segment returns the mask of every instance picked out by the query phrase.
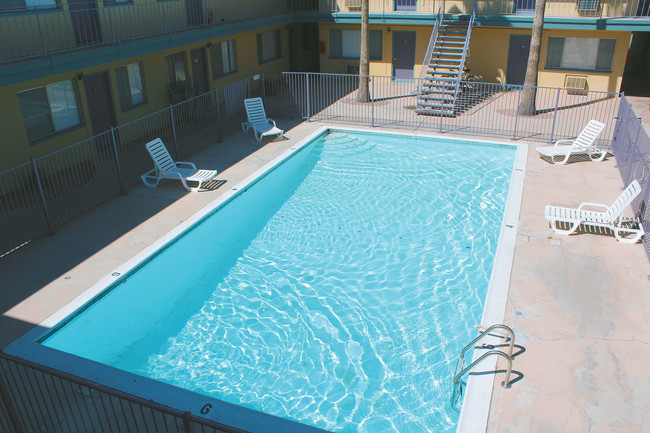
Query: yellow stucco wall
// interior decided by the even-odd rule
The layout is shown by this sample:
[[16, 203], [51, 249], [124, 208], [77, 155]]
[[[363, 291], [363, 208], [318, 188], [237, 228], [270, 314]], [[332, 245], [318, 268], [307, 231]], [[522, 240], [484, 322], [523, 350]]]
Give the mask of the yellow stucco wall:
[[[587, 77], [588, 89], [601, 91], [618, 92], [620, 89], [631, 32], [595, 31], [589, 31], [558, 29], [545, 29], [543, 33], [538, 80], [538, 86], [563, 87], [566, 75], [578, 75]], [[617, 40], [613, 63], [611, 72], [604, 72], [561, 70], [549, 69], [545, 68], [549, 36], [604, 38], [611, 38]], [[508, 47], [511, 34], [531, 35], [529, 29], [494, 28], [478, 27], [473, 30], [470, 48], [470, 59], [469, 66], [472, 73], [482, 75], [485, 82], [505, 83], [508, 61]]]
[[[150, 54], [43, 78], [9, 86], [0, 87], [0, 98], [4, 114], [0, 118], [0, 128], [3, 132], [3, 140], [10, 145], [3, 146], [3, 156], [0, 160], [0, 170], [10, 168], [26, 162], [32, 157], [38, 157], [93, 136], [83, 82], [77, 78], [81, 72], [86, 76], [107, 71], [113, 105], [112, 110], [116, 125], [122, 125], [169, 106], [170, 102], [167, 88], [168, 80], [165, 60], [166, 56], [182, 51], [186, 53], [187, 71], [191, 77], [190, 52], [193, 48], [206, 47], [206, 72], [211, 90], [261, 72], [289, 71], [288, 34], [284, 25], [265, 29], [264, 31], [281, 29], [281, 57], [258, 65], [257, 48], [257, 34], [262, 31], [253, 31]], [[76, 91], [81, 125], [52, 135], [32, 143], [28, 140], [17, 96], [19, 92], [47, 85], [71, 78]], [[145, 94], [145, 103], [121, 112], [115, 69], [136, 62], [140, 62]], [[209, 42], [214, 43], [236, 38], [237, 72], [214, 80], [212, 76], [210, 57]]]
[[[371, 25], [369, 30], [378, 30], [382, 31], [382, 61], [370, 60], [370, 74], [380, 76], [392, 76], [393, 42], [393, 31], [406, 31], [415, 32], [415, 43], [416, 41], [414, 72], [414, 77], [419, 77], [423, 61], [431, 34], [432, 27], [400, 25], [402, 26]], [[326, 43], [326, 52], [320, 54], [320, 62], [321, 72], [328, 73], [345, 73], [347, 65], [359, 66], [359, 59], [330, 59], [330, 52], [329, 29], [360, 29], [359, 25], [333, 25], [321, 24], [319, 27], [319, 40]]]

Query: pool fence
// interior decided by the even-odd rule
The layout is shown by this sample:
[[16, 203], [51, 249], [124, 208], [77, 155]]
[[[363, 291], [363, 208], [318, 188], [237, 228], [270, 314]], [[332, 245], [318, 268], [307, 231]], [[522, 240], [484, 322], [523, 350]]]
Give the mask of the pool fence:
[[[475, 82], [461, 82], [461, 95], [454, 116], [422, 115], [417, 112], [417, 91], [421, 80], [395, 81], [392, 77], [369, 76], [370, 100], [366, 102], [358, 102], [359, 75], [309, 73], [266, 73], [244, 79], [200, 95], [43, 156], [36, 157], [16, 167], [0, 172], [0, 257], [42, 236], [51, 235], [64, 224], [141, 183], [140, 176], [151, 169], [152, 162], [144, 147], [145, 142], [160, 137], [176, 160], [181, 160], [209, 146], [216, 145], [239, 128], [246, 117], [243, 102], [246, 97], [261, 96], [270, 118], [289, 118], [332, 123], [409, 129], [442, 134], [458, 134], [508, 140], [549, 142], [576, 137], [589, 120], [596, 119], [607, 124], [596, 144], [614, 152], [631, 152], [636, 143], [648, 143], [643, 129], [632, 131], [639, 122], [626, 104], [624, 95], [617, 93], [536, 87], [536, 115], [523, 117], [517, 110], [524, 86]], [[640, 171], [649, 161], [630, 156]], [[628, 142], [622, 145], [616, 131], [627, 131]], [[635, 174], [633, 169], [624, 164], [620, 168], [628, 167], [624, 179]], [[641, 151], [648, 155], [648, 146], [639, 144]], [[647, 197], [646, 185], [643, 181], [644, 193]], [[615, 150], [612, 143], [620, 144]]]
[[246, 431], [214, 422], [188, 412], [183, 412], [54, 370], [0, 352], [0, 431], [4, 433], [210, 433], [246, 433]]

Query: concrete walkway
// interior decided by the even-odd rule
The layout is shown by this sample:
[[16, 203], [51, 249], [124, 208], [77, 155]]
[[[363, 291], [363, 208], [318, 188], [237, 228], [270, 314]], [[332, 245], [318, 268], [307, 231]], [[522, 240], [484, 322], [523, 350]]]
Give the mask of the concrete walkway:
[[[504, 323], [515, 329], [520, 353], [514, 360], [514, 369], [523, 377], [506, 390], [497, 385], [503, 378], [497, 374], [488, 427], [488, 432], [646, 432], [650, 423], [650, 378], [647, 361], [650, 357], [650, 265], [642, 245], [622, 245], [609, 235], [585, 234], [562, 237], [553, 234], [543, 218], [544, 204], [576, 206], [583, 201], [611, 203], [623, 188], [614, 158], [601, 163], [581, 162], [557, 167], [539, 159], [532, 144], [529, 155], [515, 256]], [[283, 151], [323, 124], [304, 122], [288, 130], [286, 140], [260, 144], [238, 132], [190, 159], [203, 168], [218, 168], [225, 183], [215, 190], [189, 194], [176, 182], [163, 182], [156, 190], [139, 186], [62, 228], [53, 236], [37, 240], [0, 260], [0, 281], [1, 289], [0, 348], [4, 346], [56, 311], [86, 289]]]

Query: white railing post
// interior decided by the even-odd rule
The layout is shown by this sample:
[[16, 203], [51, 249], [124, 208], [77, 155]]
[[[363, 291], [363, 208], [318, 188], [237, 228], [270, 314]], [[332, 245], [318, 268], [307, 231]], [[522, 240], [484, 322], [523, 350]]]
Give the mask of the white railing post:
[[557, 91], [556, 102], [554, 112], [554, 116], [552, 125], [552, 129], [550, 137], [550, 142], [553, 142], [557, 116], [558, 106], [559, 106], [560, 88], [558, 88]]
[[51, 221], [48, 207], [38, 169], [36, 163], [35, 159], [31, 156], [31, 162], [34, 173], [35, 178], [39, 191], [41, 199], [42, 210], [45, 218], [48, 229], [48, 235], [51, 236], [54, 234], [53, 226]]
[[519, 114], [519, 109], [521, 97], [521, 94], [524, 86], [522, 85], [519, 90], [518, 99], [517, 104], [515, 108], [516, 116], [514, 129], [513, 134], [513, 139], [516, 139], [517, 128], [518, 124]]
[[307, 110], [307, 117], [308, 121], [311, 121], [310, 99], [310, 81], [309, 79], [310, 73], [306, 73], [306, 90]]

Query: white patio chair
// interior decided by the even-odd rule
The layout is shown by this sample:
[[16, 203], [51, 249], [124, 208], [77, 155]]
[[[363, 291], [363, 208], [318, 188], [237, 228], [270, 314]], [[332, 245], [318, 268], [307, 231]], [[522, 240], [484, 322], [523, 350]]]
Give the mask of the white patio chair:
[[[561, 165], [566, 163], [571, 155], [588, 155], [592, 161], [603, 161], [608, 151], [597, 148], [594, 143], [597, 138], [604, 128], [605, 124], [592, 119], [582, 131], [577, 138], [570, 140], [560, 140], [555, 142], [554, 146], [546, 147], [538, 147], [537, 150], [541, 156], [549, 158], [552, 163], [557, 165]], [[572, 143], [570, 145], [560, 143]]]
[[[575, 232], [579, 226], [604, 228], [612, 231], [618, 242], [634, 244], [644, 235], [644, 230], [638, 218], [623, 218], [622, 213], [641, 192], [640, 184], [635, 179], [609, 207], [605, 205], [585, 202], [581, 203], [577, 208], [567, 208], [548, 205], [545, 208], [545, 216], [554, 232], [559, 234], [568, 235]], [[604, 212], [591, 210], [585, 210], [585, 207], [593, 207], [604, 209]]]
[[[146, 186], [156, 188], [161, 179], [171, 179], [180, 180], [184, 187], [189, 191], [198, 191], [201, 187], [203, 183], [210, 180], [217, 174], [217, 170], [199, 170], [192, 162], [174, 162], [165, 146], [160, 138], [156, 138], [145, 145], [155, 164], [155, 168], [141, 176], [141, 178]], [[188, 182], [198, 182], [197, 187], [193, 188], [188, 185]]]
[[284, 130], [279, 129], [274, 121], [266, 117], [262, 99], [258, 97], [244, 100], [248, 121], [241, 123], [242, 128], [245, 133], [252, 128], [256, 139], [259, 143], [264, 136], [277, 135], [283, 138]]

